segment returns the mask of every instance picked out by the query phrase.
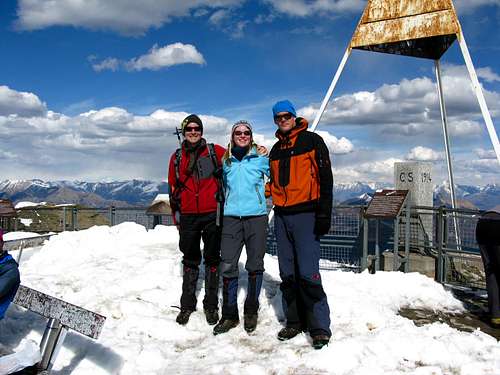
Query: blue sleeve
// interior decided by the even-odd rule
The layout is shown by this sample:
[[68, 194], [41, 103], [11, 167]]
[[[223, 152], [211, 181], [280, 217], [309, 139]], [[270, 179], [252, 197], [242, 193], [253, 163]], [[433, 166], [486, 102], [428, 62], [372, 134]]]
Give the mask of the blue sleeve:
[[269, 158], [266, 156], [259, 156], [258, 161], [259, 159], [259, 168], [260, 170], [265, 176], [269, 177], [270, 175], [270, 171]]
[[17, 264], [9, 255], [9, 259], [2, 259], [4, 260], [0, 265], [0, 320], [4, 317], [7, 309], [15, 296], [20, 283], [20, 278], [18, 269]]
[[20, 279], [19, 272], [17, 264], [9, 254], [0, 264], [0, 302], [11, 294], [13, 290], [17, 290], [20, 283]]

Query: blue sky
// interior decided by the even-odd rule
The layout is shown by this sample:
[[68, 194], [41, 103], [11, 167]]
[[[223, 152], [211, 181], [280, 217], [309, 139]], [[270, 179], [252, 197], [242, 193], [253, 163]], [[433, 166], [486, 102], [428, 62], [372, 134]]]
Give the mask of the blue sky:
[[[205, 135], [208, 140], [226, 144], [231, 123], [242, 118], [253, 122], [257, 141], [269, 147], [273, 144], [275, 127], [270, 110], [276, 100], [287, 98], [294, 102], [298, 111], [312, 122], [366, 3], [360, 0], [227, 0], [143, 1], [125, 0], [84, 2], [73, 0], [30, 0], [10, 1], [0, 1], [0, 179], [22, 179], [26, 178], [100, 180], [141, 178], [165, 180], [168, 156], [176, 149], [177, 139], [170, 134], [188, 113], [199, 113], [205, 124]], [[339, 183], [381, 181], [392, 182], [393, 161], [422, 160], [433, 162], [436, 183], [446, 179], [441, 128], [432, 61], [358, 51], [354, 51], [341, 78], [333, 99], [319, 127], [333, 153], [335, 181]], [[457, 182], [471, 184], [500, 183], [500, 169], [470, 86], [457, 43], [442, 58], [445, 93], [450, 124], [452, 151]], [[455, 3], [467, 42], [481, 81], [498, 133], [500, 108], [500, 0], [462, 0]]]

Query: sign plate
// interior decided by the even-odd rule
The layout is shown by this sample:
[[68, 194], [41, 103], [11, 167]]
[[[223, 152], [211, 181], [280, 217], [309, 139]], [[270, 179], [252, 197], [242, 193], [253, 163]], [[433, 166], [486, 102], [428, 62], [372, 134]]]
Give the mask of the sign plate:
[[403, 205], [408, 194], [408, 190], [384, 190], [380, 192], [376, 192], [367, 209], [365, 216], [367, 218], [396, 218], [400, 211]]

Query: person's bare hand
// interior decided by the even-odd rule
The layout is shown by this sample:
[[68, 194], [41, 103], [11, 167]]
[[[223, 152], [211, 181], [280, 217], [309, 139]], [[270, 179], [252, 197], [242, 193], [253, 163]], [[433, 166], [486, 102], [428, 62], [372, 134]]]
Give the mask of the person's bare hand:
[[262, 145], [258, 145], [257, 148], [257, 153], [260, 155], [268, 155], [268, 151], [266, 147]]

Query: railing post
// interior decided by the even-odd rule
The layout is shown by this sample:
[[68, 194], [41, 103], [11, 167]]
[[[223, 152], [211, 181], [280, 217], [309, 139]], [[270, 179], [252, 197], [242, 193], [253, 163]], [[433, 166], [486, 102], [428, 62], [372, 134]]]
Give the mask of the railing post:
[[116, 207], [115, 206], [111, 206], [109, 209], [109, 216], [110, 226], [114, 226], [115, 224]]
[[66, 229], [66, 207], [63, 207], [63, 211], [62, 226], [62, 231], [64, 232]]
[[393, 258], [393, 271], [397, 271], [399, 268], [399, 216], [396, 216], [395, 220], [394, 221], [394, 239]]
[[407, 198], [406, 207], [406, 213], [405, 234], [405, 257], [404, 272], [407, 273], [409, 272], [410, 252], [410, 235], [411, 227], [410, 223], [411, 217], [411, 205], [409, 201], [409, 198]]
[[77, 216], [77, 209], [78, 208], [74, 207], [72, 209], [72, 231], [76, 231], [78, 229]]
[[368, 223], [369, 223], [368, 219], [364, 218], [363, 219], [363, 253], [361, 261], [361, 271], [363, 271], [367, 269], [368, 255]]
[[443, 229], [444, 225], [443, 214], [443, 208], [444, 207], [440, 206], [437, 213], [436, 233], [437, 251], [437, 259], [436, 280], [442, 284], [444, 280], [443, 269]]

